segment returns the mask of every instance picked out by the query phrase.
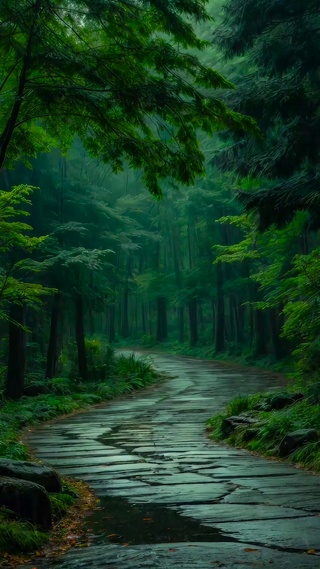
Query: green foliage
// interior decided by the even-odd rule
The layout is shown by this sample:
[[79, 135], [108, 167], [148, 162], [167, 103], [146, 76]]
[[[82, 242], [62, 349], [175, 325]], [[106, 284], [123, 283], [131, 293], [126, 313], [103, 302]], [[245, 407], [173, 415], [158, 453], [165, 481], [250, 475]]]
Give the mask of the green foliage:
[[154, 337], [150, 334], [145, 334], [141, 336], [140, 341], [140, 345], [143, 347], [150, 347], [154, 346], [155, 342], [155, 341]]
[[39, 271], [39, 266], [32, 263], [30, 258], [26, 258], [26, 253], [30, 254], [43, 243], [46, 237], [32, 237], [27, 234], [33, 229], [23, 221], [18, 221], [18, 217], [25, 217], [29, 215], [25, 208], [31, 204], [30, 197], [35, 188], [27, 185], [19, 185], [8, 191], [0, 191], [0, 253], [2, 260], [0, 271], [0, 319], [9, 319], [6, 308], [9, 302], [22, 303], [38, 307], [41, 297], [49, 293], [49, 289], [37, 283], [31, 282], [29, 275]]
[[30, 523], [12, 520], [7, 512], [0, 508], [0, 552], [6, 552], [15, 554], [20, 553], [26, 553], [38, 550], [48, 539], [49, 535], [38, 530]]
[[[30, 5], [23, 0], [6, 0], [0, 7], [1, 32], [3, 39], [0, 55], [2, 62], [0, 132], [0, 166], [6, 159], [11, 164], [22, 155], [35, 156], [37, 152], [46, 150], [53, 140], [64, 150], [77, 133], [89, 152], [110, 164], [115, 172], [123, 170], [124, 161], [132, 168], [142, 170], [144, 182], [152, 194], [161, 195], [159, 180], [169, 177], [184, 184], [192, 184], [196, 176], [203, 174], [204, 155], [199, 147], [197, 136], [199, 129], [211, 135], [218, 130], [231, 128], [242, 132], [244, 128], [256, 133], [255, 121], [231, 110], [215, 96], [214, 90], [235, 88], [220, 73], [201, 63], [197, 56], [186, 52], [190, 48], [203, 49], [207, 44], [195, 35], [193, 23], [209, 21], [204, 0], [173, 0], [169, 3], [151, 0], [137, 4], [135, 0], [113, 2], [111, 9], [109, 0], [95, 0], [84, 10], [82, 0], [75, 0], [71, 8], [67, 1], [48, 0]], [[41, 118], [42, 128], [33, 124]]]
[[130, 356], [120, 355], [116, 357], [115, 364], [115, 373], [122, 378], [134, 388], [140, 388], [153, 381], [155, 376], [155, 372], [152, 364], [148, 361], [140, 358], [136, 358], [135, 354], [131, 354]]
[[69, 494], [63, 493], [50, 493], [50, 500], [52, 512], [53, 521], [57, 521], [63, 517], [70, 509], [70, 507], [74, 505], [76, 501], [75, 497], [74, 497]]
[[229, 403], [226, 409], [226, 412], [229, 416], [234, 415], [238, 415], [241, 413], [246, 412], [249, 408], [250, 410], [250, 397], [248, 396], [238, 395]]
[[[98, 382], [102, 382], [108, 379], [112, 375], [114, 367], [114, 349], [107, 343], [102, 343], [100, 339], [90, 339], [86, 338], [85, 341], [86, 356], [88, 369], [88, 376], [91, 383]], [[72, 381], [79, 380], [78, 367], [78, 356], [76, 343], [73, 341], [69, 341], [64, 347], [60, 355], [60, 373], [68, 377]], [[61, 381], [61, 389], [63, 389], [63, 381]], [[54, 384], [58, 387], [55, 379]]]
[[[207, 423], [208, 430], [213, 438], [217, 440], [222, 440], [222, 424], [224, 419], [229, 416], [245, 412], [258, 419], [257, 434], [251, 441], [245, 437], [246, 427], [239, 427], [227, 440], [228, 444], [243, 447], [270, 456], [278, 456], [278, 447], [284, 436], [290, 432], [301, 429], [315, 429], [320, 432], [320, 409], [313, 399], [305, 399], [281, 410], [268, 411], [253, 411], [257, 403], [269, 402], [275, 394], [271, 392], [252, 395], [245, 397], [237, 397], [229, 403], [224, 413], [213, 416]], [[313, 470], [320, 471], [320, 442], [306, 444], [295, 451], [287, 458], [289, 462], [299, 463]]]

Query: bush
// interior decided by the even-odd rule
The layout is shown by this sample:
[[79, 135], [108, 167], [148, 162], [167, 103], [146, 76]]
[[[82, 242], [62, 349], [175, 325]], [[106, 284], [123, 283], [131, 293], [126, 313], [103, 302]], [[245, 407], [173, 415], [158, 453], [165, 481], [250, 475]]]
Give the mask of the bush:
[[76, 501], [76, 498], [66, 493], [50, 493], [50, 498], [53, 520], [56, 521], [60, 520], [65, 514], [69, 511], [70, 507], [74, 505]]
[[[99, 382], [104, 381], [111, 376], [114, 370], [114, 350], [109, 344], [103, 343], [98, 339], [85, 339], [85, 345], [88, 371], [88, 375], [90, 382]], [[71, 381], [79, 380], [78, 365], [78, 359], [77, 346], [74, 341], [70, 341], [65, 346], [59, 358], [60, 374], [67, 377]]]
[[152, 347], [156, 344], [155, 339], [151, 334], [146, 334], [142, 336], [140, 340], [140, 345], [144, 347]]
[[125, 382], [129, 383], [132, 387], [137, 388], [142, 387], [153, 380], [156, 375], [152, 364], [148, 362], [144, 359], [136, 359], [135, 355], [131, 354], [130, 356], [120, 355], [115, 358], [115, 371], [116, 375], [121, 377]]

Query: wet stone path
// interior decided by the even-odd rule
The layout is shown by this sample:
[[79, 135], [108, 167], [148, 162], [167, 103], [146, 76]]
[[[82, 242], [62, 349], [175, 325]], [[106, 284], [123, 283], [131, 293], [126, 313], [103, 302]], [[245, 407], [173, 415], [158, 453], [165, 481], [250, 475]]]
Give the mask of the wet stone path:
[[[280, 380], [271, 373], [228, 367], [213, 363], [164, 355], [152, 355], [153, 360], [158, 369], [177, 376], [152, 389], [38, 429], [29, 436], [28, 442], [39, 458], [56, 468], [62, 474], [87, 481], [101, 499], [100, 508], [89, 517], [88, 524], [94, 535], [92, 545], [87, 548], [73, 548], [59, 560], [58, 569], [94, 568], [99, 569], [209, 569], [213, 568], [238, 569], [254, 567], [288, 569], [320, 568], [320, 557], [305, 553], [312, 549], [320, 552], [320, 478], [284, 464], [258, 458], [242, 451], [217, 445], [205, 437], [204, 422], [237, 393], [250, 393], [265, 389], [275, 389]], [[57, 561], [50, 562], [37, 563], [38, 568], [57, 567]]]

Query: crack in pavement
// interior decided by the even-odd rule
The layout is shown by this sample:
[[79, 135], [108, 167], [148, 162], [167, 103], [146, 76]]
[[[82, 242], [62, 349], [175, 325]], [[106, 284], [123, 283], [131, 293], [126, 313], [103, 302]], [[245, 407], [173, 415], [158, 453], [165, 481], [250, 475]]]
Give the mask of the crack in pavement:
[[[76, 569], [83, 567], [130, 569], [161, 567], [167, 569], [207, 569], [216, 564], [230, 569], [256, 566], [303, 569], [319, 567], [319, 558], [302, 553], [320, 547], [320, 518], [313, 513], [320, 510], [320, 478], [285, 464], [266, 460], [237, 449], [215, 445], [205, 434], [205, 421], [237, 393], [244, 394], [279, 387], [279, 376], [270, 372], [222, 366], [217, 363], [163, 355], [153, 355], [155, 364], [161, 371], [176, 376], [155, 388], [66, 419], [41, 427], [27, 437], [27, 441], [38, 457], [55, 467], [63, 474], [86, 480], [101, 499], [101, 508], [88, 518], [88, 525], [95, 535], [92, 546], [85, 550], [76, 548], [65, 555], [60, 562], [59, 569]], [[47, 560], [44, 566], [37, 562], [38, 569], [51, 567]]]

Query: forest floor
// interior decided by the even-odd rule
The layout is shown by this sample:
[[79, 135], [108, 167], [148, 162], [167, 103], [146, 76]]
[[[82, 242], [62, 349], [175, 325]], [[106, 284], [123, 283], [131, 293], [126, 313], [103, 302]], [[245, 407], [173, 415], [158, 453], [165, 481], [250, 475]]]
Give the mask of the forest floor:
[[[91, 536], [91, 545], [85, 549], [76, 547], [60, 558], [59, 569], [79, 569], [83, 567], [129, 569], [147, 568], [188, 569], [267, 567], [298, 569], [319, 567], [320, 495], [320, 478], [286, 464], [261, 458], [244, 451], [215, 444], [204, 433], [204, 424], [212, 414], [219, 412], [236, 393], [246, 394], [264, 390], [278, 391], [284, 388], [279, 375], [269, 371], [234, 368], [215, 362], [198, 361], [176, 356], [156, 354], [152, 358], [160, 371], [175, 376], [149, 392], [141, 392], [129, 397], [38, 429], [27, 437], [27, 442], [39, 458], [58, 469], [61, 474], [86, 481], [100, 498], [100, 506], [87, 520], [87, 530]], [[24, 567], [50, 568], [52, 562], [40, 560]]]

